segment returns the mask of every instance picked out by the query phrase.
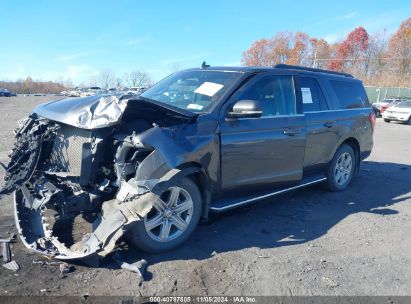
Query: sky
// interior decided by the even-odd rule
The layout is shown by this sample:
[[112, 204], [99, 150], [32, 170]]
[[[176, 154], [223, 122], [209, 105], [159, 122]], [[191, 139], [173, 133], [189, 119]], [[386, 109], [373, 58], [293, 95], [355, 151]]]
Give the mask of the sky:
[[35, 80], [71, 81], [75, 84], [86, 84], [104, 70], [109, 70], [122, 79], [125, 73], [136, 70], [147, 71], [156, 82], [176, 70], [200, 66], [203, 60], [212, 65], [241, 65], [241, 53], [248, 49], [256, 39], [273, 37], [279, 31], [303, 31], [314, 37], [323, 38], [332, 43], [342, 39], [357, 26], [364, 26], [369, 33], [383, 31], [394, 32], [403, 20], [411, 16], [411, 1], [389, 1], [363, 0], [325, 1], [207, 0], [142, 1], [120, 0], [113, 1], [73, 0], [66, 1], [26, 0], [0, 0], [0, 80], [12, 80], [23, 79], [30, 75]]

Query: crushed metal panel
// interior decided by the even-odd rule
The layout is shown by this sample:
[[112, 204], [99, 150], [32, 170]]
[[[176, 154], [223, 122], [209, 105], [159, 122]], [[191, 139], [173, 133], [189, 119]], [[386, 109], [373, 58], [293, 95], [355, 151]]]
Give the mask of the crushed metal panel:
[[80, 128], [87, 129], [97, 129], [117, 124], [120, 120], [127, 106], [128, 99], [122, 98], [115, 96], [93, 96], [89, 97], [86, 97], [74, 99], [65, 99], [44, 104], [38, 106], [32, 111], [40, 116], [56, 121]]

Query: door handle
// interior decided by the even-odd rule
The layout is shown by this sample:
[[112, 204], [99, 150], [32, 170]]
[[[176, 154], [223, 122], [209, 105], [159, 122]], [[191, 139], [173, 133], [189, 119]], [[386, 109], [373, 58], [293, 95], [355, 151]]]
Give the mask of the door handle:
[[330, 128], [334, 126], [334, 122], [325, 122], [324, 125], [324, 127]]
[[298, 129], [285, 129], [287, 130], [283, 130], [283, 134], [286, 135], [290, 136], [294, 136], [301, 133], [302, 132]]

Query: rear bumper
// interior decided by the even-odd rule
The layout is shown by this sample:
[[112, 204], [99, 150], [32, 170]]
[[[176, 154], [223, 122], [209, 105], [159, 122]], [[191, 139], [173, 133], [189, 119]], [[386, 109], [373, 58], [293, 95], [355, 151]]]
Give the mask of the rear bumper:
[[410, 116], [408, 115], [393, 115], [385, 114], [385, 111], [382, 115], [382, 118], [385, 119], [392, 121], [407, 122], [410, 118]]

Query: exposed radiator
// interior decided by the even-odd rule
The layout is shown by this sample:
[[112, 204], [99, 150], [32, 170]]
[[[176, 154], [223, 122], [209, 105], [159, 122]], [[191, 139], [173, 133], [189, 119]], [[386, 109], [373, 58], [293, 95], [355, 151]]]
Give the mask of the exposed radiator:
[[83, 145], [90, 142], [91, 135], [91, 131], [73, 127], [65, 125], [61, 125], [63, 126], [58, 130], [57, 135], [55, 140], [50, 158], [52, 163], [57, 165], [62, 168], [65, 172], [69, 172], [77, 176], [80, 176], [82, 163]]

